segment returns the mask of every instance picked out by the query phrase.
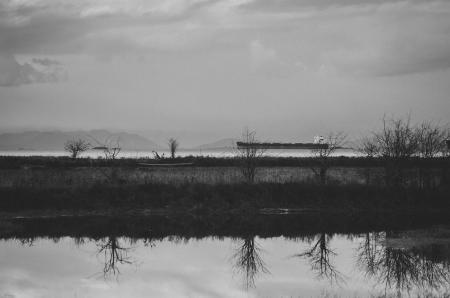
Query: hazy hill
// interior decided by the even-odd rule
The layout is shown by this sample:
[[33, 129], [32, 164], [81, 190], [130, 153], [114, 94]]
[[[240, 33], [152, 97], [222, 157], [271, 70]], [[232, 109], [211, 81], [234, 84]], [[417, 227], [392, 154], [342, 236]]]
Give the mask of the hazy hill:
[[209, 143], [194, 147], [193, 149], [209, 150], [214, 149], [230, 149], [235, 147], [237, 139], [231, 138], [225, 138], [227, 139], [222, 139], [215, 142]]
[[19, 133], [8, 133], [0, 134], [0, 150], [16, 150], [20, 149], [29, 150], [63, 150], [64, 144], [67, 140], [81, 138], [86, 140], [94, 146], [100, 146], [110, 141], [110, 145], [115, 145], [118, 139], [123, 150], [150, 150], [159, 149], [162, 147], [154, 142], [139, 135], [124, 132], [112, 133], [106, 130], [92, 130], [90, 131], [73, 131], [69, 132], [55, 131], [47, 131], [43, 132], [37, 131], [30, 131]]

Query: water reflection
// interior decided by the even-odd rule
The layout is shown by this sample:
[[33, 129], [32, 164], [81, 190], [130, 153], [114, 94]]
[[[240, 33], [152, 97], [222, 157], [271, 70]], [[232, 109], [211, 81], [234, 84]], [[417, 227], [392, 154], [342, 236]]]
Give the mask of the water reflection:
[[110, 275], [117, 276], [120, 274], [120, 265], [129, 264], [133, 263], [131, 259], [128, 255], [129, 250], [130, 251], [131, 247], [127, 247], [120, 242], [126, 242], [123, 240], [121, 240], [116, 237], [108, 237], [100, 240], [96, 243], [98, 250], [98, 255], [103, 255], [104, 259], [103, 274], [105, 278], [112, 276]]
[[386, 290], [395, 289], [399, 295], [403, 291], [409, 292], [416, 287], [423, 289], [438, 289], [448, 286], [450, 279], [449, 254], [450, 250], [448, 245], [438, 244], [432, 243], [428, 245], [420, 245], [409, 247], [391, 247], [387, 245], [386, 233], [365, 234], [364, 240], [357, 249], [358, 253], [357, 261], [359, 265], [365, 272], [369, 276], [375, 277], [379, 283], [384, 284]]
[[233, 259], [232, 263], [235, 269], [240, 272], [243, 276], [243, 282], [246, 288], [250, 288], [255, 287], [255, 279], [258, 274], [265, 273], [270, 273], [266, 265], [261, 256], [261, 249], [259, 245], [255, 240], [255, 236], [249, 236], [239, 241], [240, 242], [238, 247], [232, 258]]
[[[0, 278], [9, 278], [10, 272], [21, 272], [18, 276], [22, 279], [30, 278], [26, 284], [33, 284], [30, 280], [35, 278], [32, 269], [34, 263], [41, 270], [40, 260], [52, 259], [57, 263], [64, 265], [57, 268], [46, 267], [49, 283], [46, 289], [51, 289], [55, 279], [79, 289], [88, 286], [98, 290], [101, 286], [85, 278], [89, 273], [100, 271], [105, 279], [124, 277], [117, 285], [117, 289], [126, 287], [137, 288], [151, 296], [208, 296], [229, 290], [229, 296], [244, 296], [250, 293], [255, 296], [298, 296], [306, 291], [309, 297], [321, 296], [323, 288], [338, 297], [401, 296], [405, 295], [422, 296], [426, 293], [431, 293], [430, 297], [449, 295], [450, 271], [450, 239], [447, 227], [438, 236], [427, 231], [401, 232], [369, 232], [362, 234], [338, 234], [323, 232], [314, 235], [295, 237], [263, 238], [250, 234], [237, 238], [193, 238], [185, 236], [168, 236], [161, 239], [145, 238], [130, 238], [114, 235], [95, 239], [86, 237], [68, 238], [50, 238], [51, 241], [31, 237], [19, 238], [15, 241], [0, 242], [0, 253], [5, 252], [0, 259]], [[6, 293], [17, 294], [17, 288], [2, 293], [2, 286], [13, 284], [9, 279], [3, 285], [0, 280], [0, 297]], [[133, 273], [129, 270], [137, 262], [144, 265]], [[72, 273], [58, 273], [61, 268], [71, 268]], [[90, 262], [93, 253], [100, 262]], [[31, 258], [26, 263], [20, 260], [25, 257]], [[299, 250], [299, 238], [304, 249]], [[66, 247], [70, 241], [72, 251]], [[292, 261], [298, 258], [306, 262]], [[91, 252], [83, 256], [82, 251]], [[21, 280], [20, 285], [24, 284], [25, 280]], [[17, 251], [20, 246], [23, 252]], [[125, 295], [119, 291], [117, 295]]]
[[340, 283], [344, 282], [344, 277], [342, 273], [338, 271], [336, 267], [333, 263], [333, 259], [336, 255], [335, 251], [330, 248], [330, 241], [332, 236], [325, 233], [321, 233], [312, 239], [312, 247], [301, 253], [294, 256], [307, 259], [311, 266], [311, 271], [314, 272], [319, 279], [327, 279], [331, 283]]

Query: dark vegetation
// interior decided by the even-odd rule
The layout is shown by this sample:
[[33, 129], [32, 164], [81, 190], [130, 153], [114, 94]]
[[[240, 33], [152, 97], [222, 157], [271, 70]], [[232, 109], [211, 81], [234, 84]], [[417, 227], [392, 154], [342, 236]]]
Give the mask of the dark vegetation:
[[[449, 131], [434, 124], [425, 122], [420, 125], [412, 125], [408, 119], [383, 119], [383, 128], [361, 142], [360, 149], [366, 157], [333, 157], [332, 154], [346, 143], [346, 135], [342, 133], [330, 133], [323, 141], [328, 145], [312, 149], [313, 157], [303, 158], [264, 157], [264, 149], [259, 147], [255, 132], [247, 129], [241, 137], [247, 146], [237, 148], [236, 156], [231, 158], [195, 157], [175, 157], [178, 144], [175, 138], [170, 140], [171, 158], [154, 158], [150, 164], [192, 164], [196, 169], [204, 167], [218, 167], [213, 171], [220, 172], [222, 167], [235, 167], [241, 173], [242, 181], [230, 183], [216, 182], [210, 184], [187, 177], [181, 184], [154, 180], [127, 180], [121, 169], [132, 169], [124, 174], [130, 176], [140, 174], [132, 170], [142, 167], [147, 159], [119, 159], [120, 145], [119, 140], [102, 142], [105, 156], [99, 159], [81, 158], [48, 157], [0, 157], [0, 170], [3, 176], [12, 174], [8, 170], [16, 171], [19, 183], [4, 184], [0, 189], [0, 208], [5, 211], [60, 209], [88, 210], [103, 209], [158, 209], [198, 213], [254, 213], [263, 208], [304, 208], [326, 211], [409, 211], [413, 210], [449, 212], [450, 159], [445, 143]], [[308, 168], [314, 177], [295, 182], [274, 179], [278, 183], [257, 180], [258, 172], [263, 167], [291, 167]], [[59, 170], [77, 169], [97, 169], [103, 179], [80, 180], [76, 183], [66, 183], [49, 177], [62, 174]], [[344, 183], [338, 178], [330, 176], [330, 169], [338, 167], [364, 168], [364, 178], [356, 182]], [[177, 168], [172, 167], [168, 173], [173, 176]], [[21, 175], [29, 179], [34, 181], [21, 181]], [[47, 175], [50, 183], [44, 183]], [[54, 185], [53, 180], [63, 184]], [[67, 175], [67, 180], [74, 178]]]
[[0, 208], [4, 211], [43, 210], [112, 210], [153, 209], [192, 213], [207, 214], [233, 213], [240, 214], [256, 213], [265, 208], [288, 208], [337, 212], [358, 212], [362, 211], [375, 212], [396, 211], [401, 213], [411, 211], [429, 211], [450, 212], [449, 190], [447, 186], [434, 189], [404, 188], [382, 188], [377, 186], [357, 185], [324, 185], [319, 188], [316, 184], [306, 183], [262, 183], [252, 184], [242, 183], [213, 185], [203, 184], [184, 184], [176, 186], [169, 184], [123, 185], [104, 185], [100, 184], [89, 187], [60, 188], [56, 187], [36, 188], [0, 188]]

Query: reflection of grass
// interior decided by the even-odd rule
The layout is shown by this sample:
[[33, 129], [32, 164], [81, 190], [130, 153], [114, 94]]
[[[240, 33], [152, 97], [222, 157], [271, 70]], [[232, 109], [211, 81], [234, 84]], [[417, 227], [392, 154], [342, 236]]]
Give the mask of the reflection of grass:
[[429, 235], [422, 237], [400, 238], [390, 238], [386, 239], [386, 244], [388, 247], [401, 249], [402, 248], [406, 249], [408, 248], [424, 246], [429, 245], [450, 245], [450, 238], [435, 238], [431, 235]]
[[406, 248], [416, 245], [424, 244], [443, 243], [441, 244], [449, 243], [450, 239], [450, 227], [446, 226], [436, 226], [431, 229], [425, 229], [411, 230], [394, 233], [390, 233], [387, 238], [387, 245], [393, 247], [402, 248]]

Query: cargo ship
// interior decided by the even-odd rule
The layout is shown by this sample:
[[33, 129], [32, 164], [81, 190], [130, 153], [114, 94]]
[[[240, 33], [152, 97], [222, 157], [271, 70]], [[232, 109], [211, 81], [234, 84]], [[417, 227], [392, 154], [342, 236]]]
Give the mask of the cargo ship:
[[255, 142], [249, 143], [237, 141], [236, 144], [238, 148], [249, 148], [247, 147], [262, 149], [310, 149], [308, 150], [317, 149], [326, 149], [328, 148], [328, 144], [324, 143], [279, 143], [259, 142]]

